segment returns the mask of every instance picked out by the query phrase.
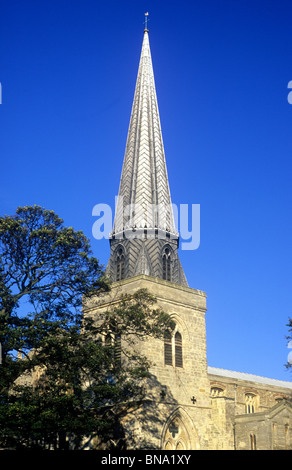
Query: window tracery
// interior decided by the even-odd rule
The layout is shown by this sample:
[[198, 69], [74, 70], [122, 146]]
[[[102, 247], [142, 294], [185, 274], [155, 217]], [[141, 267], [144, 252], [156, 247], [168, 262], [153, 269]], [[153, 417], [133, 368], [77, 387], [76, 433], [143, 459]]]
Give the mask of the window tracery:
[[250, 392], [245, 394], [245, 412], [248, 414], [255, 413], [256, 407], [256, 395], [253, 393]]

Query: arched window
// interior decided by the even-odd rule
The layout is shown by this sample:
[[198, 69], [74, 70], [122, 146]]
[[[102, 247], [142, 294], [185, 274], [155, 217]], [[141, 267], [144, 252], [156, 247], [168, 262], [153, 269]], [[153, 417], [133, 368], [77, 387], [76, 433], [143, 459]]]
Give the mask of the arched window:
[[183, 440], [181, 440], [177, 442], [175, 450], [184, 450], [186, 449], [185, 444]]
[[121, 247], [117, 250], [116, 257], [116, 281], [118, 281], [124, 279], [125, 271], [125, 259], [124, 252], [122, 247]]
[[199, 442], [196, 429], [188, 416], [183, 412], [177, 412], [169, 418], [167, 426], [165, 426], [164, 431], [162, 437], [162, 450], [174, 450], [181, 451], [193, 449], [199, 449]]
[[255, 434], [251, 433], [253, 434], [250, 434], [250, 446], [251, 450], [256, 450], [256, 438]]
[[164, 336], [164, 365], [175, 365], [175, 367], [183, 367], [182, 341], [182, 336], [179, 331], [176, 331], [174, 335], [167, 331]]
[[172, 365], [172, 336], [170, 332], [166, 332], [164, 336], [164, 357], [165, 365]]
[[245, 396], [245, 410], [247, 414], [250, 414], [255, 412], [256, 399], [256, 395], [252, 393], [246, 393]]
[[182, 347], [182, 338], [181, 334], [177, 331], [175, 335], [175, 366], [178, 367], [183, 367]]
[[162, 258], [162, 274], [163, 279], [170, 281], [171, 281], [171, 250], [169, 247], [165, 247], [163, 251]]
[[104, 343], [105, 347], [108, 348], [108, 357], [112, 359], [110, 359], [110, 363], [115, 367], [120, 367], [121, 365], [121, 333], [117, 332], [118, 333], [109, 333], [105, 336]]

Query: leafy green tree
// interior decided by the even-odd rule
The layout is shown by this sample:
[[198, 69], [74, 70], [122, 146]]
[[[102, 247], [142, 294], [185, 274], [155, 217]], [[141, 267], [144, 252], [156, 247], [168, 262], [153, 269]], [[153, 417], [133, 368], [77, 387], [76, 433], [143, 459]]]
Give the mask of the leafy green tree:
[[136, 338], [144, 339], [150, 336], [161, 337], [166, 329], [174, 327], [170, 318], [155, 305], [156, 299], [144, 290], [120, 298], [113, 308], [103, 313], [97, 321], [88, 315], [82, 315], [82, 303], [111, 289], [98, 262], [92, 255], [89, 242], [82, 232], [64, 227], [63, 222], [54, 212], [35, 206], [18, 209], [15, 216], [0, 217], [0, 340], [2, 352], [0, 370], [0, 447], [19, 449], [24, 448], [52, 448], [65, 449], [70, 444], [71, 448], [82, 448], [86, 437], [96, 435], [99, 441], [122, 438], [121, 420], [129, 406], [137, 406], [143, 397], [143, 379], [149, 376], [149, 362], [134, 349]]

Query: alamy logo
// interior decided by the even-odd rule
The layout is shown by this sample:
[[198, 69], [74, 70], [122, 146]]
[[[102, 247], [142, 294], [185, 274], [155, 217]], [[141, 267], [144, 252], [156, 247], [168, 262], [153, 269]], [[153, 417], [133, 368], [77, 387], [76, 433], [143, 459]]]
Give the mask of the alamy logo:
[[[115, 222], [115, 226], [113, 229], [113, 212], [111, 207], [107, 204], [101, 203], [93, 206], [92, 215], [98, 219], [93, 223], [92, 232], [95, 239], [109, 239], [113, 234], [116, 239], [128, 238], [127, 239], [137, 238], [154, 237], [160, 239], [175, 239], [180, 238], [182, 250], [194, 250], [198, 248], [200, 243], [200, 204], [181, 204], [178, 206], [174, 204], [167, 205], [163, 204], [143, 204], [143, 207], [138, 204], [124, 205], [122, 197], [118, 196], [116, 199], [116, 206], [115, 213], [117, 214]], [[173, 219], [173, 224], [168, 223]]]
[[[288, 94], [287, 98], [288, 102], [288, 103], [292, 105], [292, 92], [291, 90]], [[290, 81], [289, 82], [287, 88], [290, 89], [292, 89], [292, 80]]]

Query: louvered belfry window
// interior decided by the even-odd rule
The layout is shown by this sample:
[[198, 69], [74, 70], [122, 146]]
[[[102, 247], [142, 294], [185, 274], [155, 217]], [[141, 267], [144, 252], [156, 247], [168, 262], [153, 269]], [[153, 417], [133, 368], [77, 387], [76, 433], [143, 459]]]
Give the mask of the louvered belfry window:
[[121, 366], [121, 335], [120, 333], [116, 333], [114, 339], [114, 358], [116, 368]]
[[123, 250], [121, 247], [117, 252], [116, 261], [116, 281], [118, 281], [124, 279], [124, 271], [125, 259], [124, 255]]
[[122, 348], [121, 347], [121, 335], [120, 331], [115, 333], [108, 333], [105, 337], [104, 344], [107, 349], [108, 347], [108, 353], [109, 357], [113, 360], [114, 366], [119, 368], [121, 365]]
[[177, 331], [175, 335], [175, 366], [178, 367], [183, 367], [182, 347], [182, 338], [181, 334]]
[[164, 361], [165, 365], [173, 365], [173, 362], [175, 367], [183, 367], [182, 341], [182, 336], [177, 330], [174, 336], [169, 332], [165, 333], [164, 338]]
[[166, 280], [171, 281], [171, 251], [167, 246], [164, 250], [162, 257], [162, 263], [163, 279]]
[[172, 365], [172, 336], [170, 332], [166, 332], [164, 336], [164, 357], [165, 365]]

